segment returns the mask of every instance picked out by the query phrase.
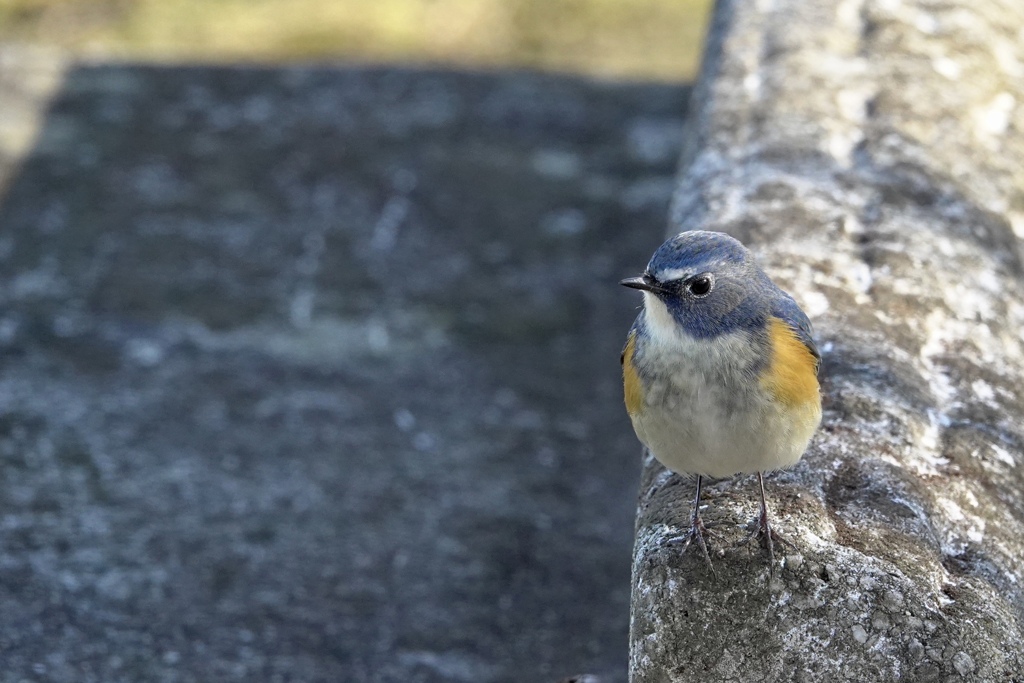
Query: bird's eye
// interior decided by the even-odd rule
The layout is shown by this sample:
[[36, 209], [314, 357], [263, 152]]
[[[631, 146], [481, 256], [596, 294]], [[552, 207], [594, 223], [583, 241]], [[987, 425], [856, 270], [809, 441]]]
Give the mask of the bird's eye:
[[707, 273], [695, 277], [687, 283], [687, 289], [694, 297], [703, 297], [708, 295], [712, 290], [714, 282], [713, 275]]

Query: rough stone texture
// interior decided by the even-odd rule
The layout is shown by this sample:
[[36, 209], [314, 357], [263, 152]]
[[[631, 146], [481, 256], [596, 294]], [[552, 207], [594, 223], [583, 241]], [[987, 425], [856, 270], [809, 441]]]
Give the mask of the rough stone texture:
[[723, 536], [715, 581], [696, 552], [684, 555], [663, 541], [686, 526], [692, 487], [649, 460], [644, 468], [634, 561], [630, 677], [636, 683], [699, 681], [1022, 681], [1024, 602], [1024, 293], [1021, 240], [1024, 235], [1024, 4], [1012, 0], [954, 3], [923, 0], [776, 0], [772, 2], [725, 0], [719, 3], [684, 142], [683, 168], [672, 212], [674, 228], [724, 229], [752, 246], [770, 272], [802, 302], [813, 320], [824, 357], [823, 386], [826, 409], [822, 429], [798, 467], [768, 478], [770, 503], [780, 529], [796, 543], [770, 578], [765, 557], [731, 546], [756, 510], [755, 483], [748, 478], [718, 484], [708, 491], [706, 518]]
[[[522, 74], [479, 75], [382, 69], [232, 69], [119, 66], [41, 67], [59, 86], [32, 153], [19, 167], [6, 166], [0, 226], [0, 681], [199, 681], [492, 682], [551, 681], [588, 670], [607, 683], [625, 680], [631, 523], [638, 472], [633, 439], [621, 407], [617, 355], [636, 301], [614, 283], [641, 264], [663, 233], [681, 136], [685, 88], [615, 84]], [[15, 54], [0, 61], [0, 95], [9, 129], [29, 130], [32, 111], [44, 108]]]

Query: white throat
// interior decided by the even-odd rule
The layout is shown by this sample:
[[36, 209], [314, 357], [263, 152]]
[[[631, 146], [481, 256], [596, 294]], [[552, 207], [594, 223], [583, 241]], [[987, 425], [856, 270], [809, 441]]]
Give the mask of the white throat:
[[658, 345], [667, 344], [678, 345], [681, 336], [688, 336], [681, 328], [665, 305], [656, 294], [643, 290], [645, 317], [647, 327], [653, 341]]
[[755, 363], [764, 353], [760, 345], [753, 342], [751, 333], [743, 330], [737, 330], [706, 339], [694, 338], [674, 318], [664, 303], [655, 294], [643, 291], [645, 317], [649, 338], [646, 357], [653, 361], [656, 357], [670, 364], [681, 362], [690, 369], [698, 369], [702, 372], [739, 372]]

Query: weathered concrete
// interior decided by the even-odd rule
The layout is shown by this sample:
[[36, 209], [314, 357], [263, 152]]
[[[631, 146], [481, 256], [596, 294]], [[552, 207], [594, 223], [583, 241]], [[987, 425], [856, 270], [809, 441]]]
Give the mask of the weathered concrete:
[[634, 563], [630, 679], [636, 683], [700, 681], [1024, 681], [1024, 341], [1024, 293], [1021, 240], [1024, 235], [1024, 5], [1012, 0], [953, 3], [924, 0], [779, 0], [768, 3], [723, 0], [719, 4], [684, 143], [683, 167], [672, 214], [674, 228], [724, 229], [754, 248], [770, 271], [807, 307], [824, 354], [825, 423], [799, 466], [769, 478], [770, 503], [779, 526], [797, 545], [770, 580], [765, 557], [730, 547], [756, 509], [755, 485], [748, 479], [722, 483], [709, 490], [705, 520], [719, 524], [727, 546], [717, 560], [718, 581], [705, 570], [700, 556], [663, 545], [666, 536], [685, 528], [691, 488], [649, 460], [643, 476]]
[[[588, 670], [606, 683], [625, 680], [631, 523], [638, 467], [620, 396], [617, 357], [635, 302], [614, 283], [642, 261], [663, 232], [680, 140], [684, 88], [613, 85], [525, 74], [465, 74], [378, 69], [256, 69], [156, 68], [125, 65], [70, 68], [47, 115], [31, 156], [8, 172], [0, 222], [0, 681], [547, 682]], [[32, 126], [12, 106], [36, 106], [15, 58], [5, 59], [4, 107], [23, 132]]]

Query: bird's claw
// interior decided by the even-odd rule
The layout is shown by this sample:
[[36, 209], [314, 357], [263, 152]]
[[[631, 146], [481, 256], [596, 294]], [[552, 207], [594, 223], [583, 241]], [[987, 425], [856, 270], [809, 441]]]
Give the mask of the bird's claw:
[[682, 542], [683, 546], [682, 551], [685, 552], [694, 542], [700, 549], [708, 569], [717, 577], [717, 573], [715, 570], [711, 560], [707, 542], [705, 536], [716, 539], [720, 538], [718, 534], [709, 530], [699, 515], [694, 515], [691, 520], [691, 524], [690, 529], [686, 533], [666, 540], [665, 545], [676, 545]]
[[750, 534], [738, 545], [746, 545], [756, 539], [768, 551], [770, 566], [774, 571], [775, 559], [774, 547], [776, 542], [791, 548], [797, 547], [791, 541], [777, 532], [769, 521], [766, 509], [763, 508], [761, 514], [747, 525]]

